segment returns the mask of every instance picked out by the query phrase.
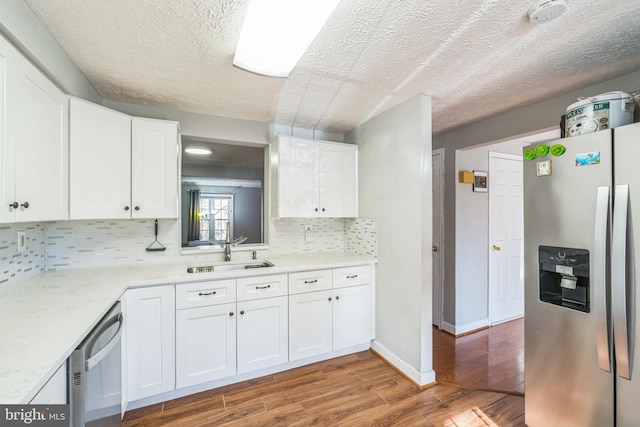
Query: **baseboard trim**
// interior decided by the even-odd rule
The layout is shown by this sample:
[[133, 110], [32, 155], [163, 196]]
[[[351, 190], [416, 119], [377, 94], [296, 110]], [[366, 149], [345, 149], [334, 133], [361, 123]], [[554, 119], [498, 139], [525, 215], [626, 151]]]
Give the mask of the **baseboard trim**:
[[418, 372], [416, 369], [409, 365], [384, 346], [374, 339], [371, 345], [371, 351], [374, 353], [420, 389], [426, 389], [436, 384], [435, 370], [431, 369], [425, 372]]
[[523, 316], [524, 318], [524, 314], [520, 314], [509, 318], [504, 319], [491, 323], [491, 326], [494, 326], [505, 323], [522, 318]]
[[466, 335], [486, 329], [490, 327], [489, 318], [485, 318], [480, 320], [461, 325], [453, 325], [444, 321], [442, 329], [452, 335], [458, 337]]

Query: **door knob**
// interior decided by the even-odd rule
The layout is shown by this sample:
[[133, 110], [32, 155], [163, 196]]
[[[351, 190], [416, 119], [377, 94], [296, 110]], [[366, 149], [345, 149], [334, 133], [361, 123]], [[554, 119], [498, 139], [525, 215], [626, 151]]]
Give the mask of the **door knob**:
[[438, 252], [439, 249], [437, 245], [433, 245], [432, 248], [432, 252]]
[[496, 245], [493, 245], [492, 247], [492, 251], [497, 252], [497, 251], [501, 251], [501, 247]]

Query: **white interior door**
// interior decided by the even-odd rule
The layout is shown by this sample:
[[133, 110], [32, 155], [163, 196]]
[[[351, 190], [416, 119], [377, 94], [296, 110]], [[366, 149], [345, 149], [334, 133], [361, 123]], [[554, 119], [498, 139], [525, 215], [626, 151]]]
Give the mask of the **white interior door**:
[[444, 208], [443, 203], [444, 165], [444, 149], [437, 149], [432, 152], [432, 208], [433, 212], [432, 217], [432, 269], [432, 323], [440, 329], [442, 325], [443, 295], [443, 217], [443, 212]]
[[489, 158], [489, 320], [492, 325], [520, 317], [524, 315], [523, 247], [523, 172], [522, 157], [513, 155], [490, 152]]

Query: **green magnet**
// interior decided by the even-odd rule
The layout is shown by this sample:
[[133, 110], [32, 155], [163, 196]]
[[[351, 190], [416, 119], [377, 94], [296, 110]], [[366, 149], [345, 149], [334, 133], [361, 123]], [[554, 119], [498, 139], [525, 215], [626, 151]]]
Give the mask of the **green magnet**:
[[526, 149], [523, 154], [524, 158], [527, 160], [532, 160], [536, 158], [536, 152], [532, 149]]
[[554, 156], [560, 156], [565, 153], [566, 149], [566, 148], [564, 145], [560, 144], [554, 144], [550, 149], [550, 154]]
[[546, 156], [549, 152], [549, 148], [547, 145], [543, 144], [536, 146], [535, 149], [535, 153], [538, 157], [542, 157]]

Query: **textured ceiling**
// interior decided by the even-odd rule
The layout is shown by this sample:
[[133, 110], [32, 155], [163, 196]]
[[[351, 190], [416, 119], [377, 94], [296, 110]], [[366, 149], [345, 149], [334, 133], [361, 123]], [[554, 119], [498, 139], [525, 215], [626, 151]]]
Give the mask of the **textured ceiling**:
[[270, 78], [248, 73], [232, 67], [232, 59], [247, 0], [24, 0], [105, 99], [339, 133], [347, 132], [366, 120], [421, 92], [433, 97], [433, 132], [447, 130], [500, 112], [539, 101], [640, 69], [640, 0], [568, 0], [568, 11], [558, 19], [535, 27], [526, 20], [526, 12], [535, 0], [343, 0], [288, 79]]

